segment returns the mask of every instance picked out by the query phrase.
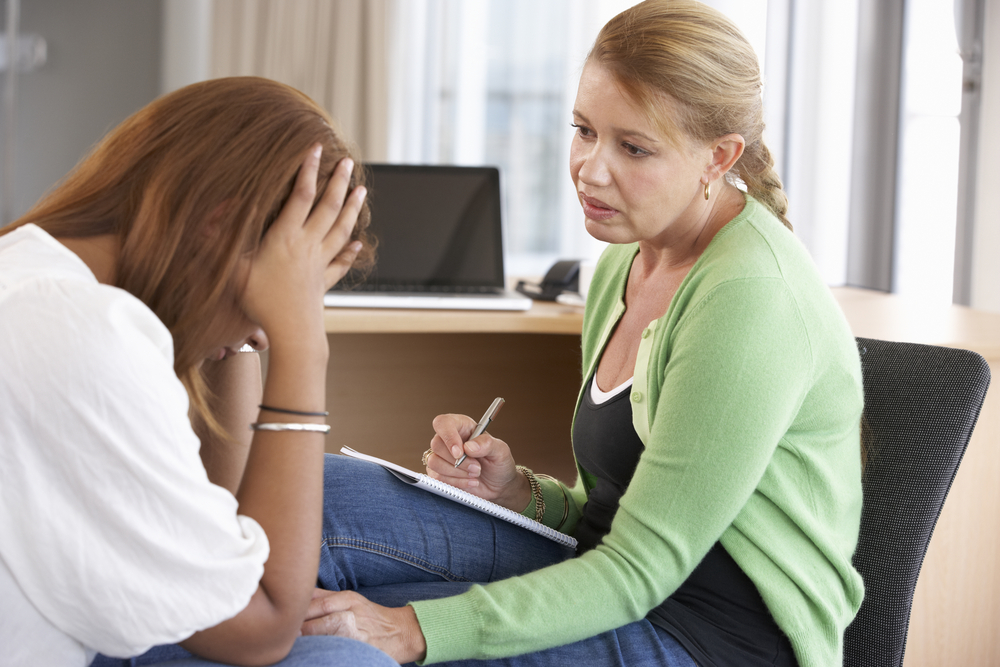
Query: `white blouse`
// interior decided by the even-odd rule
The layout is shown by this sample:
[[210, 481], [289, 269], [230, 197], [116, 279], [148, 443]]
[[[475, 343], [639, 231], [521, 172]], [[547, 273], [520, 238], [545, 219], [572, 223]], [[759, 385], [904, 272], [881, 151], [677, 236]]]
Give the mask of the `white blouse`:
[[168, 330], [152, 311], [125, 291], [99, 283], [81, 259], [36, 226], [29, 224], [0, 238], [0, 628], [1, 664], [88, 665], [96, 651], [115, 656], [136, 655], [157, 644], [176, 642], [233, 616], [245, 608], [258, 585], [269, 550], [267, 538], [257, 521], [237, 514], [237, 502], [230, 492], [209, 482], [199, 456], [199, 443], [188, 418], [188, 395], [173, 370], [173, 342]]

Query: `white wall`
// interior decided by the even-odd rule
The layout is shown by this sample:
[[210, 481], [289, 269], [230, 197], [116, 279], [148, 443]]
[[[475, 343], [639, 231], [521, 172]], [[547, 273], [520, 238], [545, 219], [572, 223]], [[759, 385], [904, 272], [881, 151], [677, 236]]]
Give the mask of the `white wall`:
[[11, 211], [14, 217], [21, 215], [46, 191], [63, 177], [107, 131], [157, 96], [160, 78], [161, 4], [160, 0], [26, 0], [21, 3], [21, 33], [37, 33], [47, 41], [47, 62], [40, 69], [20, 75], [17, 80], [16, 137], [14, 144], [15, 168]]

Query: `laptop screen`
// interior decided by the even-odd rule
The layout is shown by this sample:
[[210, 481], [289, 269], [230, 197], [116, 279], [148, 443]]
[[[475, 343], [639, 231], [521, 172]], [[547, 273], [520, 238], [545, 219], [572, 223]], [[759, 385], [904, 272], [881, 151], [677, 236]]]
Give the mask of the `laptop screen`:
[[364, 281], [350, 273], [338, 287], [351, 286], [365, 290], [399, 290], [429, 288], [504, 288], [504, 282], [499, 172], [497, 168], [421, 165], [369, 164], [368, 200], [371, 211], [371, 232], [378, 240], [376, 264]]

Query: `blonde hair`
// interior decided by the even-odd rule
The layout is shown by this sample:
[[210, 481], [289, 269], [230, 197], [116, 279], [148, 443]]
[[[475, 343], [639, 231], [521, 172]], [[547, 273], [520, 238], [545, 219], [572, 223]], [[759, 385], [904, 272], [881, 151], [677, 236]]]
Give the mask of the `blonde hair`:
[[[599, 34], [587, 59], [608, 68], [626, 93], [662, 128], [670, 132], [675, 121], [667, 116], [668, 108], [676, 109], [678, 128], [697, 140], [708, 141], [733, 133], [741, 135], [746, 141], [744, 152], [733, 168], [734, 175], [744, 182], [749, 193], [764, 204], [791, 230], [791, 225], [786, 217], [788, 203], [770, 153], [762, 138], [764, 126], [759, 65], [753, 49], [733, 23], [718, 11], [691, 0], [647, 0], [623, 12], [607, 23]], [[663, 105], [664, 94], [677, 104]]]
[[[291, 193], [295, 177], [308, 149], [319, 142], [323, 147], [316, 200], [321, 197], [337, 163], [353, 151], [335, 129], [329, 116], [307, 96], [283, 84], [257, 77], [234, 77], [196, 83], [156, 100], [111, 131], [54, 190], [0, 234], [32, 222], [56, 237], [83, 237], [114, 234], [120, 245], [115, 284], [143, 301], [172, 332], [175, 350], [175, 371], [188, 390], [195, 419], [200, 417], [213, 431], [220, 432], [207, 404], [204, 381], [199, 370], [206, 331], [227, 295], [240, 292], [237, 267], [241, 254], [254, 252]], [[358, 263], [370, 264], [374, 248], [366, 232], [370, 216], [366, 203], [352, 236], [366, 243]], [[350, 188], [364, 184], [364, 170], [357, 158]]]

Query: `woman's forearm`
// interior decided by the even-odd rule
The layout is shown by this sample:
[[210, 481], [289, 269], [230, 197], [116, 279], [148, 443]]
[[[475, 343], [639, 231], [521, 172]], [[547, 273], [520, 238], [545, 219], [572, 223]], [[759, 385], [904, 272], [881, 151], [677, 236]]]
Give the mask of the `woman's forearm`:
[[241, 481], [252, 441], [251, 423], [256, 421], [262, 394], [261, 362], [258, 353], [246, 353], [235, 355], [219, 361], [206, 361], [203, 366], [203, 373], [211, 396], [210, 403], [217, 420], [227, 433], [228, 437], [213, 433], [203, 423], [196, 429], [201, 440], [201, 457], [209, 478], [214, 483], [227, 489], [235, 495]]
[[[240, 513], [254, 518], [263, 526], [271, 544], [271, 553], [260, 584], [275, 606], [292, 615], [289, 621], [296, 632], [311, 597], [317, 569], [322, 518], [324, 435], [320, 433], [289, 431], [285, 432], [256, 431], [238, 497]], [[328, 353], [325, 333], [315, 340], [285, 347], [273, 346], [270, 353], [268, 374], [263, 396], [265, 405], [307, 412], [321, 412], [325, 406], [326, 372]], [[325, 418], [262, 413], [268, 422], [325, 423]]]
[[[240, 305], [244, 318], [258, 325], [270, 344], [267, 376], [262, 403], [278, 410], [262, 411], [261, 422], [324, 424], [326, 373], [329, 354], [322, 303], [323, 294], [347, 273], [362, 245], [349, 237], [364, 203], [364, 187], [347, 193], [354, 162], [342, 159], [319, 203], [314, 202], [321, 147], [316, 145], [305, 158], [290, 197], [249, 263]], [[270, 551], [259, 586], [248, 607], [227, 622], [197, 634], [185, 643], [205, 658], [244, 664], [270, 664], [284, 657], [298, 635], [309, 604], [317, 574], [322, 521], [324, 434], [310, 430], [255, 430], [237, 498], [240, 514], [257, 520], [269, 538]]]
[[[268, 535], [271, 550], [259, 588], [248, 607], [234, 618], [215, 627], [198, 633], [184, 643], [185, 647], [207, 658], [243, 664], [269, 664], [283, 657], [297, 636], [312, 594], [317, 572], [322, 515], [324, 435], [320, 433], [255, 431], [238, 493], [239, 512], [256, 520]], [[325, 336], [319, 341], [271, 348], [263, 398], [264, 404], [302, 411], [321, 411], [325, 403], [325, 372], [328, 353]], [[324, 423], [323, 417], [280, 416], [272, 413], [266, 421]]]

